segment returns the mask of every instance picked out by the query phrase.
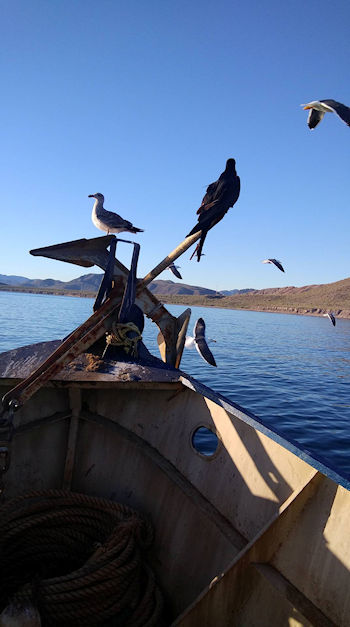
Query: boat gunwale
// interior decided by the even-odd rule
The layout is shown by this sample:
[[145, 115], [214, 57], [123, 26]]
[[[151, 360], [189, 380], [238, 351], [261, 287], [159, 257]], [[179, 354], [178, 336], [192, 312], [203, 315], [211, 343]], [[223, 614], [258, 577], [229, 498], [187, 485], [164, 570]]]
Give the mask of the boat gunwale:
[[231, 414], [283, 447], [305, 462], [319, 472], [326, 476], [333, 481], [350, 491], [350, 480], [342, 476], [335, 470], [329, 467], [326, 462], [316, 458], [306, 449], [303, 449], [301, 445], [293, 440], [287, 440], [285, 436], [277, 430], [265, 425], [256, 415], [230, 400], [223, 395], [213, 390], [185, 373], [181, 373], [180, 379], [183, 384], [190, 389], [200, 394], [204, 397], [222, 407], [227, 413]]

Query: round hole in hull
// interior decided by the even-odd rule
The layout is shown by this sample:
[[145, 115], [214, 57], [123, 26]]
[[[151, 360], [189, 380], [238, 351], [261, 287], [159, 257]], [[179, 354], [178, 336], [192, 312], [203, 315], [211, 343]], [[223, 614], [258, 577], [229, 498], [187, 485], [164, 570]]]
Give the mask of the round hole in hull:
[[210, 458], [214, 456], [217, 451], [219, 443], [219, 439], [217, 435], [212, 430], [207, 427], [203, 426], [199, 426], [193, 431], [191, 439], [191, 443], [194, 450], [200, 455], [206, 458]]

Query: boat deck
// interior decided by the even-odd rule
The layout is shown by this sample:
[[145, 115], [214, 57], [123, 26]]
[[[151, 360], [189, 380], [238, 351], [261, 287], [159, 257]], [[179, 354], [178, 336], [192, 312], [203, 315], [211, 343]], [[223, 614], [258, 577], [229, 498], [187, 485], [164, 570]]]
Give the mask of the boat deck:
[[[350, 502], [349, 483], [298, 447], [264, 425], [254, 415], [180, 371], [166, 365], [151, 356], [134, 363], [100, 358], [98, 354], [84, 353], [40, 389], [16, 413], [11, 466], [6, 476], [6, 498], [17, 496], [20, 490], [61, 489], [102, 497], [129, 505], [150, 517], [156, 529], [152, 566], [165, 594], [171, 624], [186, 627], [224, 625], [259, 627], [294, 625], [325, 627], [349, 625], [350, 607], [349, 583], [350, 549], [348, 538], [350, 522]], [[20, 348], [0, 355], [0, 384], [5, 392], [39, 365], [61, 343], [57, 341]], [[203, 425], [218, 436], [217, 450], [208, 457], [197, 451], [193, 444], [193, 436]]]

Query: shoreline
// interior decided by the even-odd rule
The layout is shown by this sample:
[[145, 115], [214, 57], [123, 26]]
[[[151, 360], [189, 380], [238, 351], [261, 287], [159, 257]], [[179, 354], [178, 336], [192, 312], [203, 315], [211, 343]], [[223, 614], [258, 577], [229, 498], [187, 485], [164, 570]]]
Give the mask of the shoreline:
[[[273, 308], [269, 308], [261, 307], [259, 308], [235, 308], [236, 310], [245, 311], [254, 311], [268, 313], [280, 313], [292, 315], [300, 315], [318, 317], [323, 317], [327, 314], [329, 310], [318, 308], [311, 308], [307, 309], [301, 308], [290, 308], [292, 307], [284, 308], [280, 307]], [[339, 309], [331, 312], [337, 317], [335, 318], [350, 319], [350, 310], [345, 310]]]
[[[223, 303], [224, 298], [208, 302], [198, 302], [197, 296], [187, 296], [182, 300], [178, 301], [178, 296], [164, 295], [155, 293], [155, 295], [163, 304], [172, 304], [184, 306], [193, 306], [213, 308], [228, 309], [238, 311], [252, 311], [270, 313], [278, 313], [320, 317], [325, 316], [330, 309], [325, 309], [318, 307], [311, 306], [307, 307], [279, 306], [271, 306], [257, 305], [252, 307], [246, 306], [244, 307], [234, 306], [230, 303]], [[64, 290], [45, 288], [23, 288], [15, 286], [10, 286], [0, 285], [0, 291], [9, 292], [63, 296], [93, 299], [97, 297], [95, 292], [72, 290]], [[350, 309], [338, 307], [331, 309], [336, 318], [350, 319]], [[210, 299], [202, 298], [207, 301]], [[191, 303], [191, 300], [197, 301]]]

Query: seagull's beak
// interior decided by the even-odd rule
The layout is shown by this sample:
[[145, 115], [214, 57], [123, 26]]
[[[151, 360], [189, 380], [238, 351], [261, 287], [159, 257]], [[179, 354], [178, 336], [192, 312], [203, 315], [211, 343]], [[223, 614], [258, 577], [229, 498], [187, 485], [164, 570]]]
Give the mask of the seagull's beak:
[[307, 110], [312, 109], [312, 107], [308, 105], [303, 106], [302, 104], [303, 108], [303, 110]]
[[88, 197], [96, 197], [93, 195], [88, 195]]

